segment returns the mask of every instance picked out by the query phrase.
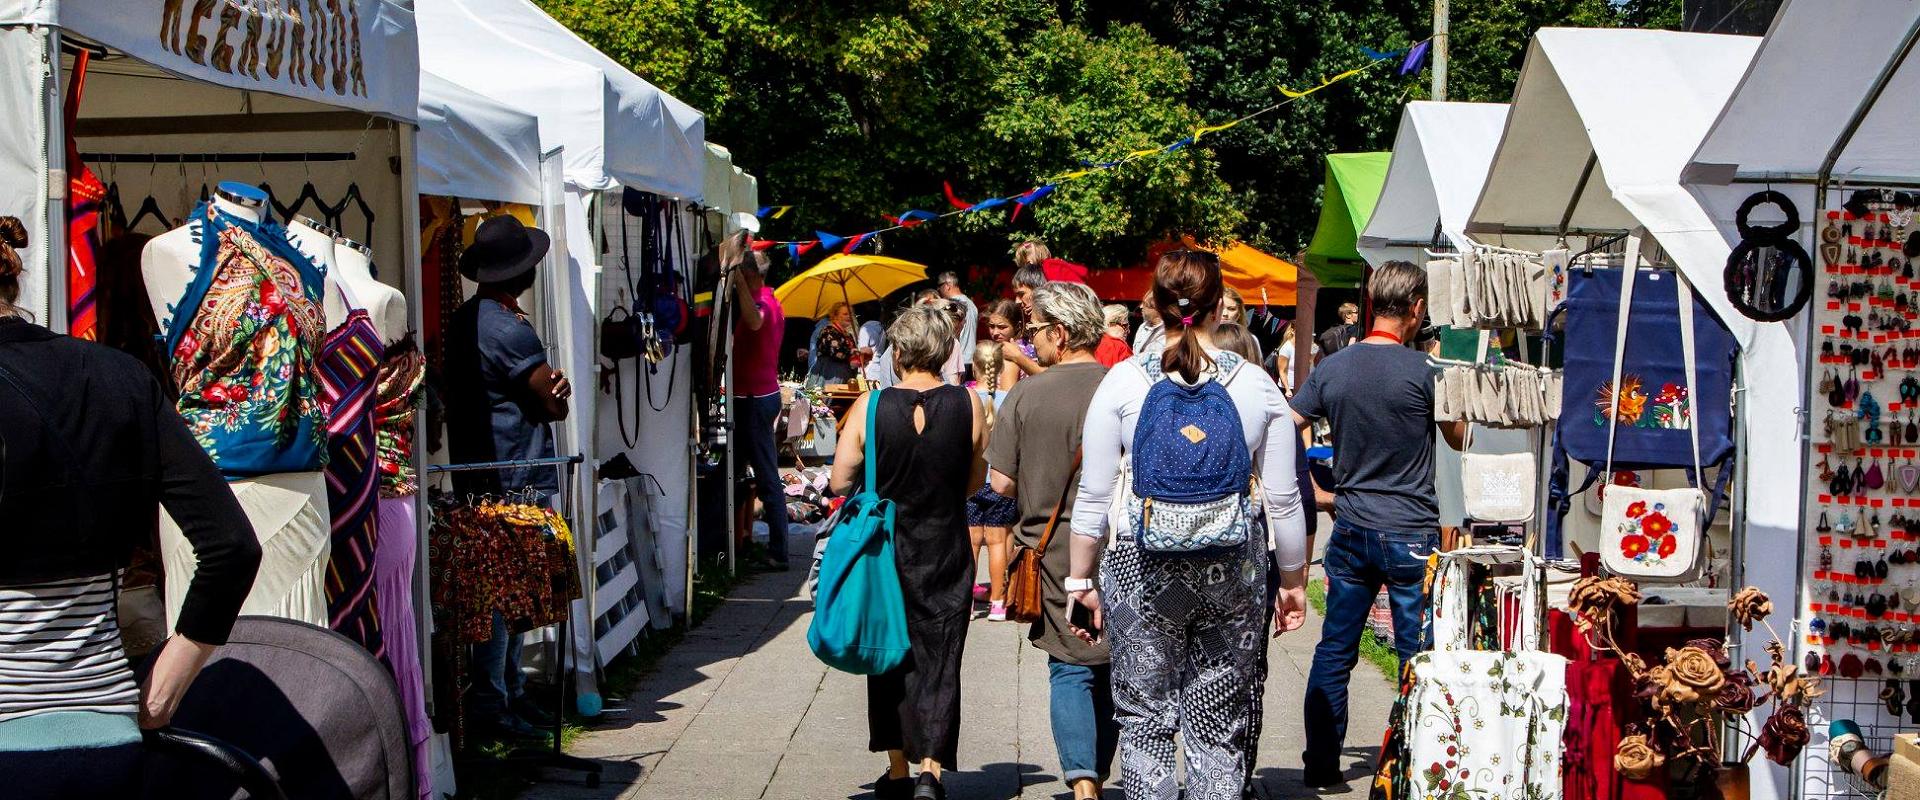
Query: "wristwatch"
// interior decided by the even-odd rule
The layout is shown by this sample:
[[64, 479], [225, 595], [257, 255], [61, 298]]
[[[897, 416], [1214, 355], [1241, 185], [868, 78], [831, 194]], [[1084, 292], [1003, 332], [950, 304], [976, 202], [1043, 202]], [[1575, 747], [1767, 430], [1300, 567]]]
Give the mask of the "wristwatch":
[[1096, 588], [1094, 580], [1090, 578], [1068, 578], [1063, 581], [1064, 587], [1067, 592], [1077, 592], [1090, 591]]

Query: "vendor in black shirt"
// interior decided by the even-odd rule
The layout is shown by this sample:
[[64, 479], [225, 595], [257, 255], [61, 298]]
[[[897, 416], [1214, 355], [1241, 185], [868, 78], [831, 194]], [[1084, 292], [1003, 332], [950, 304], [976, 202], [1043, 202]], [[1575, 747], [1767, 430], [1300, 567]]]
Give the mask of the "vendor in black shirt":
[[[446, 370], [447, 439], [451, 458], [457, 464], [549, 458], [556, 456], [550, 423], [567, 418], [572, 388], [565, 375], [549, 366], [543, 346], [517, 299], [534, 285], [537, 265], [549, 249], [550, 239], [543, 231], [527, 228], [510, 215], [484, 221], [459, 261], [461, 274], [479, 284], [478, 292], [455, 312], [448, 339]], [[474, 648], [470, 719], [484, 732], [516, 738], [538, 738], [546, 715], [525, 699], [519, 666], [520, 634], [508, 635], [504, 619], [496, 612], [491, 640]], [[556, 466], [453, 472], [455, 491], [464, 494], [493, 494], [530, 489], [549, 497], [560, 491]]]

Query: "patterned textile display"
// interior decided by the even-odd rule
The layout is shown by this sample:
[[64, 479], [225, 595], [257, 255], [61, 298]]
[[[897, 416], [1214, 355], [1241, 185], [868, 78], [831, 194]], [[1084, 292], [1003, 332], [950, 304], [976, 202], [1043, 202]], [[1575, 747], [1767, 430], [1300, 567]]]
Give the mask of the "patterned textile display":
[[380, 629], [374, 575], [375, 550], [378, 533], [377, 504], [379, 477], [375, 462], [374, 396], [375, 379], [385, 348], [365, 309], [352, 308], [346, 321], [330, 335], [321, 348], [318, 361], [323, 393], [323, 404], [328, 413], [328, 459], [325, 472], [331, 522], [332, 546], [327, 582], [330, 627], [358, 643], [379, 658], [385, 655]]
[[252, 223], [202, 203], [189, 223], [202, 249], [198, 267], [183, 297], [169, 310], [178, 316], [163, 320], [174, 385], [179, 389], [178, 409], [197, 441], [229, 478], [321, 470], [326, 460], [326, 429], [314, 357], [326, 326], [320, 296], [324, 277], [288, 240], [284, 230], [272, 222]]
[[376, 436], [376, 450], [380, 497], [388, 499], [411, 496], [418, 492], [418, 481], [414, 464], [415, 419], [422, 402], [422, 389], [427, 359], [409, 336], [388, 347], [380, 366], [374, 392], [373, 424]]
[[443, 197], [421, 196], [421, 207], [423, 284], [435, 287], [436, 291], [428, 294], [423, 305], [423, 346], [430, 366], [438, 371], [444, 360], [445, 327], [452, 314], [465, 300], [458, 263], [462, 251], [461, 234], [463, 219], [458, 200]]
[[[1429, 563], [1431, 648], [1403, 665], [1400, 696], [1393, 709], [1371, 795], [1376, 800], [1419, 798], [1517, 797], [1532, 800], [1554, 800], [1562, 796], [1562, 736], [1568, 720], [1567, 658], [1540, 651], [1538, 561], [1516, 548], [1481, 547], [1436, 554]], [[1530, 613], [1519, 615], [1515, 651], [1479, 650], [1500, 640], [1500, 592], [1492, 590], [1488, 564], [1518, 562], [1525, 576], [1519, 602]]]
[[436, 631], [457, 636], [458, 643], [482, 643], [490, 637], [492, 612], [503, 614], [510, 632], [523, 632], [566, 620], [570, 602], [580, 596], [580, 577], [576, 567], [570, 530], [561, 515], [541, 506], [487, 500], [474, 506], [452, 505], [436, 511], [429, 542]]

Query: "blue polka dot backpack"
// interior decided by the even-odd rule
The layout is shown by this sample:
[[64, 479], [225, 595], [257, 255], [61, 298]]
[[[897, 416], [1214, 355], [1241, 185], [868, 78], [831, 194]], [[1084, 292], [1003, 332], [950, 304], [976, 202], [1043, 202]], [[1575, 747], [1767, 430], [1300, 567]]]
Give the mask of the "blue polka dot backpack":
[[1248, 542], [1251, 516], [1252, 461], [1238, 412], [1225, 387], [1246, 363], [1233, 353], [1214, 353], [1215, 369], [1190, 386], [1163, 371], [1159, 354], [1132, 360], [1153, 382], [1139, 413], [1131, 449], [1131, 491], [1125, 499], [1137, 546], [1147, 552], [1190, 553], [1243, 546]]

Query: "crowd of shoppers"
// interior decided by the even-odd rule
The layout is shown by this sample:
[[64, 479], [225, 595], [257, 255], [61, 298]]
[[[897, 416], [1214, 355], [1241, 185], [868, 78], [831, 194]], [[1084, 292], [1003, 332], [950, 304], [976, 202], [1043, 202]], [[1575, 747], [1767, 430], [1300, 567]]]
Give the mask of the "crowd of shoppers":
[[[1046, 245], [1030, 240], [1015, 249], [1010, 299], [975, 305], [952, 272], [941, 274], [879, 333], [854, 329], [848, 308], [833, 308], [815, 346], [815, 375], [866, 366], [882, 389], [862, 397], [846, 415], [833, 466], [832, 490], [855, 491], [868, 437], [874, 438], [880, 496], [895, 503], [895, 564], [906, 602], [910, 655], [900, 667], [868, 679], [870, 749], [888, 755], [877, 798], [944, 798], [943, 773], [958, 759], [962, 652], [969, 622], [1006, 620], [1009, 555], [1018, 547], [1036, 550], [1041, 604], [1026, 636], [1047, 657], [1052, 728], [1062, 776], [1077, 800], [1096, 797], [1117, 766], [1128, 798], [1251, 798], [1267, 668], [1266, 635], [1280, 636], [1305, 624], [1307, 567], [1317, 512], [1332, 511], [1337, 519], [1326, 546], [1327, 614], [1300, 719], [1307, 733], [1304, 782], [1321, 787], [1341, 783], [1348, 681], [1375, 592], [1387, 587], [1403, 660], [1419, 646], [1425, 557], [1439, 546], [1433, 484], [1430, 361], [1408, 346], [1425, 317], [1425, 272], [1401, 262], [1382, 267], [1368, 284], [1371, 324], [1363, 329], [1357, 303], [1339, 308], [1340, 323], [1318, 336], [1289, 328], [1269, 359], [1246, 323], [1246, 308], [1208, 251], [1176, 251], [1161, 257], [1135, 329], [1124, 306], [1102, 304], [1083, 283], [1048, 281]], [[1308, 472], [1306, 431], [1319, 419], [1330, 423], [1337, 460], [1331, 486], [1317, 486]], [[765, 288], [750, 269], [738, 284], [743, 305], [776, 322], [779, 306], [757, 300]], [[753, 314], [741, 315], [736, 363], [758, 365]], [[1291, 379], [1303, 357], [1312, 373], [1295, 395]], [[1178, 493], [1196, 483], [1217, 484], [1206, 499]], [[866, 404], [878, 403], [873, 429], [867, 430]], [[1449, 424], [1437, 432], [1451, 441], [1462, 433]]]

